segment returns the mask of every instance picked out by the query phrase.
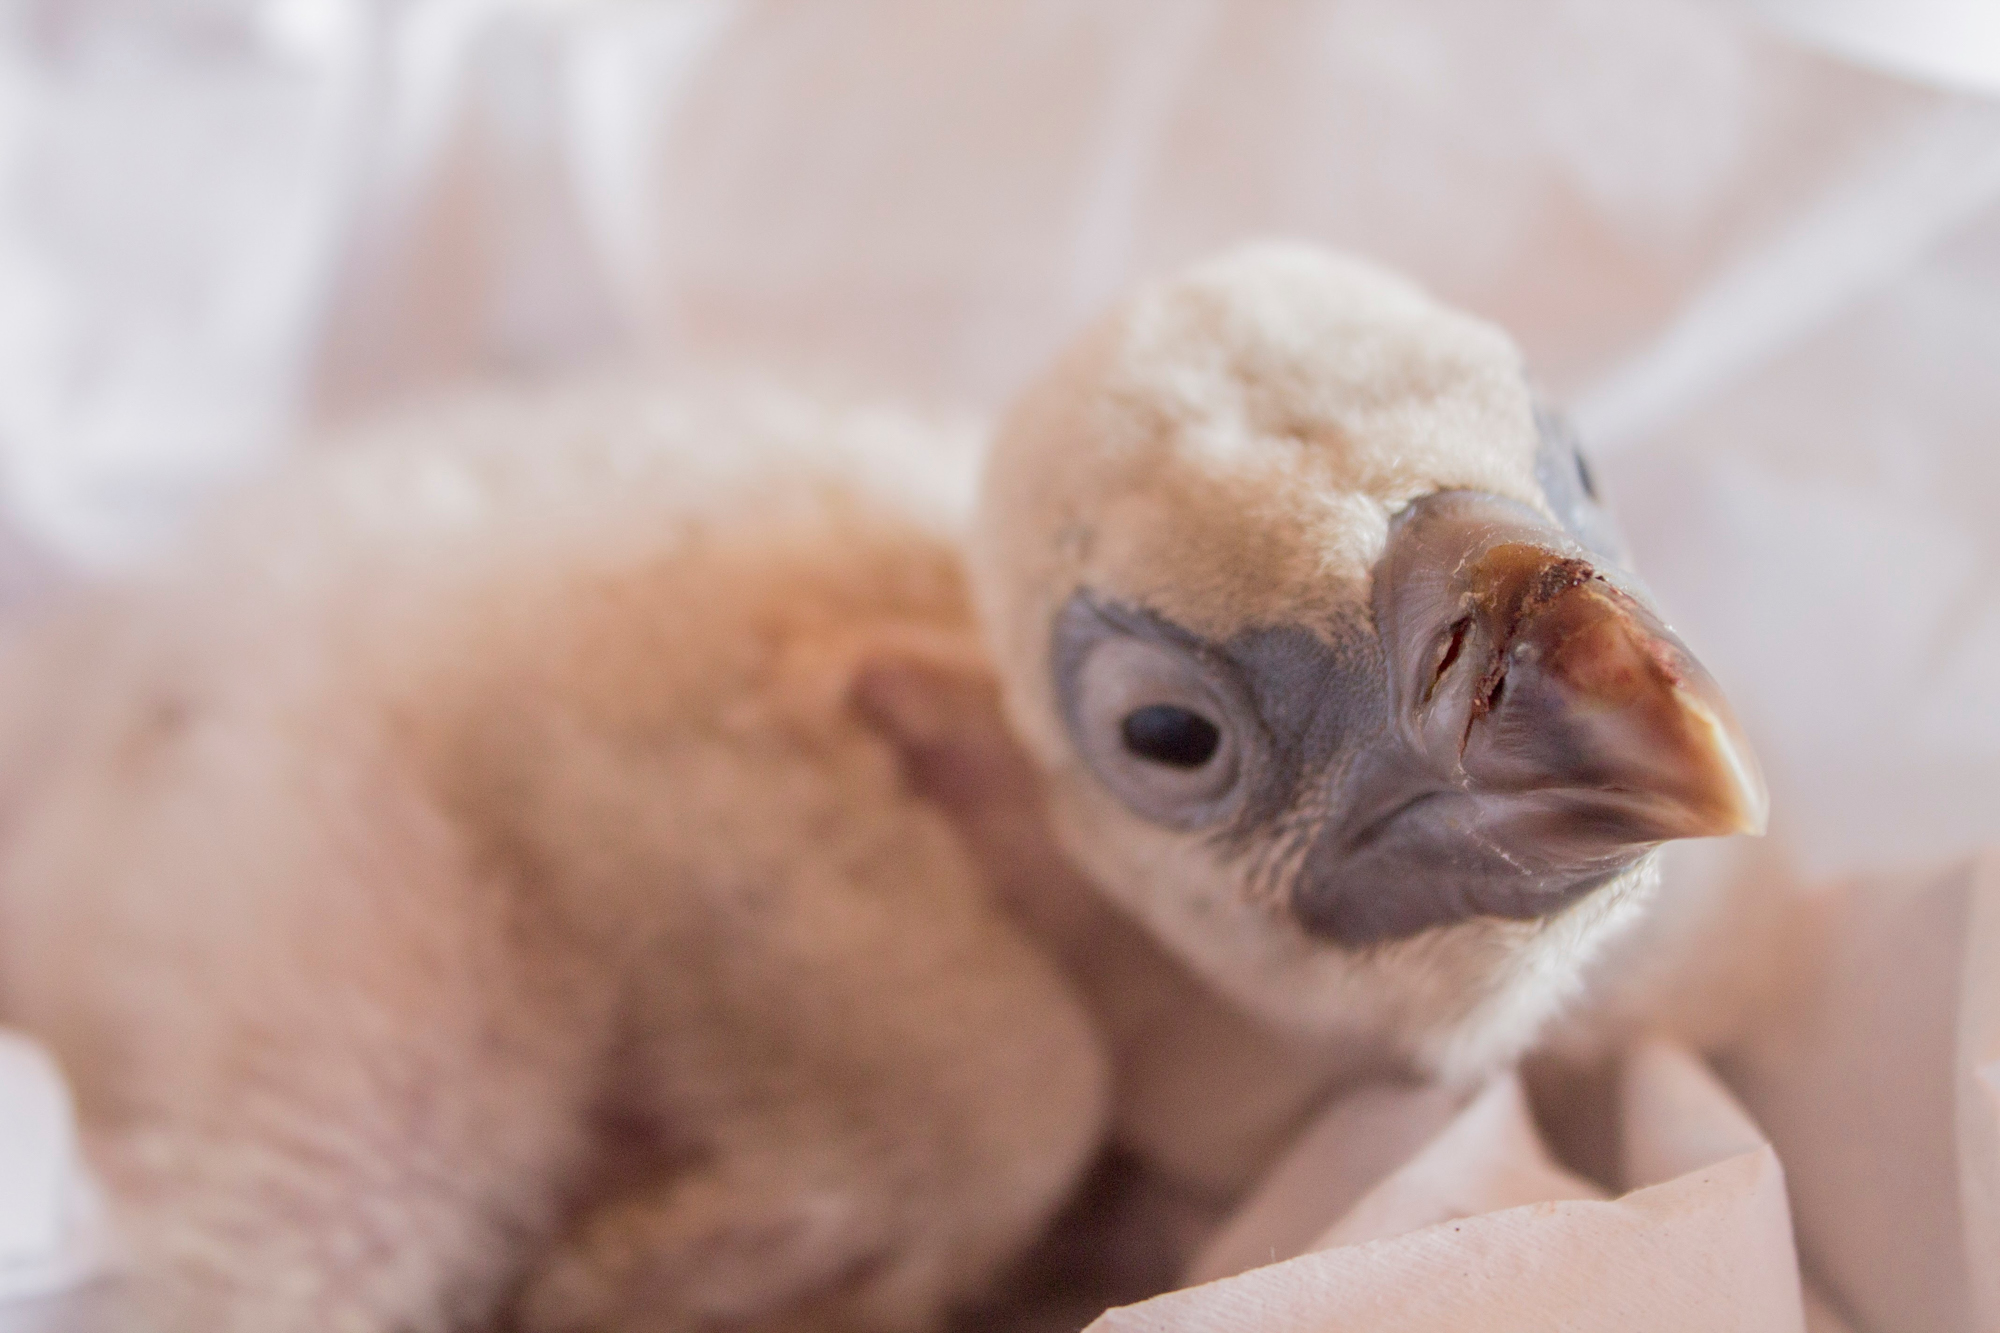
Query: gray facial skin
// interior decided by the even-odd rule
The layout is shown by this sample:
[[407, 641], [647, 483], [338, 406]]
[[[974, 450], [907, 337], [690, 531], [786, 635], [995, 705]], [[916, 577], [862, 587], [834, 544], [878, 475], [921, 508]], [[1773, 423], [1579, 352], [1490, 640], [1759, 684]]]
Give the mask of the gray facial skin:
[[1621, 530], [1597, 491], [1593, 473], [1569, 420], [1552, 410], [1539, 406], [1535, 414], [1541, 442], [1536, 461], [1536, 479], [1565, 532], [1589, 551], [1603, 565], [1615, 568], [1630, 579], [1630, 556]]
[[1765, 797], [1752, 757], [1712, 680], [1651, 609], [1642, 589], [1615, 559], [1621, 544], [1565, 431], [1546, 419], [1539, 476], [1563, 529], [1518, 503], [1475, 492], [1440, 492], [1398, 515], [1363, 609], [1358, 588], [1317, 623], [1251, 629], [1216, 644], [1144, 608], [1116, 605], [1080, 589], [1057, 618], [1052, 665], [1072, 742], [1099, 780], [1143, 819], [1202, 834], [1246, 867], [1252, 892], [1286, 903], [1306, 930], [1349, 948], [1398, 939], [1472, 916], [1526, 919], [1549, 915], [1619, 876], [1664, 840], [1761, 828]]

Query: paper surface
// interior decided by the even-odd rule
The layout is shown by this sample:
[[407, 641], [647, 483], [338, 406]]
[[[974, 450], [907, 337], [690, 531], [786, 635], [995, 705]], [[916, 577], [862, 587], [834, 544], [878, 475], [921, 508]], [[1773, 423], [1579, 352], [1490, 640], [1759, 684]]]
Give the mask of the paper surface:
[[0, 1313], [33, 1299], [67, 1291], [100, 1272], [108, 1254], [96, 1190], [77, 1149], [73, 1112], [62, 1076], [42, 1049], [20, 1037], [0, 1031]]
[[1648, 1045], [1629, 1054], [1623, 1077], [1624, 1135], [1633, 1169], [1666, 1173], [1615, 1199], [1553, 1164], [1537, 1135], [1517, 1081], [1505, 1075], [1467, 1106], [1433, 1142], [1346, 1214], [1308, 1254], [1110, 1313], [1091, 1326], [1099, 1333], [1239, 1333], [1341, 1329], [1738, 1329], [1772, 1333], [1805, 1328], [1780, 1165], [1733, 1100], [1697, 1059], [1672, 1047]]
[[[1556, 1162], [1514, 1076], [1501, 1076], [1443, 1123], [1422, 1091], [1365, 1089], [1330, 1107], [1190, 1271], [1190, 1288], [1105, 1314], [1096, 1333], [1243, 1333], [1343, 1329], [1810, 1329], [1817, 1333], [1987, 1333], [2000, 1326], [1993, 1296], [2000, 1259], [2000, 1087], [1991, 1053], [2000, 1011], [1994, 964], [2000, 921], [2000, 855], [1937, 872], [1815, 888], [1797, 897], [1798, 982], [1776, 993], [1714, 1065], [1679, 1045], [1646, 1039], [1620, 1052], [1614, 1101], [1617, 1181], [1585, 1181]], [[1398, 1140], [1393, 1108], [1428, 1130], [1399, 1167], [1381, 1169], [1383, 1143]], [[1315, 1207], [1327, 1230], [1300, 1243]], [[1378, 1181], [1357, 1198], [1354, 1180]]]

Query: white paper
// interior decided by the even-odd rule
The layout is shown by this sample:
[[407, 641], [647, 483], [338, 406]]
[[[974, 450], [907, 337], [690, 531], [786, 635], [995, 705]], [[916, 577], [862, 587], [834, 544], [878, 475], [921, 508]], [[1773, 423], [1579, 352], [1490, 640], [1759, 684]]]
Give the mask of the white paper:
[[72, 1106], [61, 1074], [40, 1047], [19, 1036], [0, 1031], [0, 1311], [12, 1303], [69, 1289], [99, 1274], [106, 1260], [105, 1238], [96, 1191], [78, 1151]]
[[1943, 85], [2000, 94], [2000, 8], [1979, 0], [1746, 0], [1750, 8], [1787, 28], [1832, 50], [1915, 78], [1934, 79]]
[[[1552, 1163], [1528, 1114], [1517, 1079], [1504, 1075], [1464, 1108], [1431, 1142], [1354, 1206], [1305, 1254], [1111, 1312], [1092, 1324], [1093, 1333], [1290, 1333], [1336, 1329], [1573, 1330], [1738, 1329], [1750, 1333], [1789, 1333], [1807, 1326], [1778, 1159], [1729, 1094], [1697, 1058], [1670, 1045], [1642, 1044], [1626, 1057], [1620, 1099], [1630, 1166], [1635, 1187], [1617, 1200]], [[1324, 1158], [1288, 1163], [1291, 1169], [1343, 1175], [1340, 1165]]]
[[[2000, 854], [1937, 871], [1819, 886], [1767, 885], [1791, 904], [1792, 967], [1713, 1062], [1664, 1039], [1639, 1039], [1616, 1054], [1615, 1096], [1586, 1113], [1614, 1117], [1619, 1156], [1613, 1191], [1557, 1165], [1514, 1076], [1500, 1076], [1384, 1174], [1379, 1164], [1386, 1122], [1375, 1108], [1427, 1105], [1410, 1088], [1354, 1093], [1330, 1106], [1191, 1271], [1187, 1289], [1105, 1314], [1096, 1333], [1207, 1333], [1350, 1328], [1812, 1330], [1817, 1333], [1985, 1333], [1995, 1328], [1996, 1200], [2000, 1200], [2000, 1093], [1992, 1052], [2000, 1011], [1993, 959], [2000, 919]], [[1315, 1209], [1329, 1229], [1302, 1249], [1295, 1239]], [[1258, 1253], [1270, 1260], [1249, 1270], [1222, 1259]], [[1366, 1174], [1378, 1182], [1356, 1200], [1352, 1181]]]

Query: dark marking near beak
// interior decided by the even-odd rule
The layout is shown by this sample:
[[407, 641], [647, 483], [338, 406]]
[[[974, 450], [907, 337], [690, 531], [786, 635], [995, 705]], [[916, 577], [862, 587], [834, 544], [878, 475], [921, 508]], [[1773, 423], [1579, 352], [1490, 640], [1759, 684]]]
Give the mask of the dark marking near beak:
[[1453, 622], [1448, 631], [1448, 639], [1440, 660], [1425, 689], [1423, 703], [1429, 703], [1436, 690], [1456, 663], [1463, 649], [1466, 636], [1472, 626], [1471, 616], [1461, 616]]

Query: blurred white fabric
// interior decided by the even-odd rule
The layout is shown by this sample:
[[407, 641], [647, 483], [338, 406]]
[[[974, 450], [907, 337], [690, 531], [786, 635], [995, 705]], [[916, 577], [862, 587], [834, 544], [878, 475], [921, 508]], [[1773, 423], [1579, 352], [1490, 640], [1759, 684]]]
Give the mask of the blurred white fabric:
[[1372, 253], [1516, 331], [1551, 398], [1574, 406], [1650, 581], [1737, 702], [1771, 772], [1776, 854], [1807, 877], [1957, 855], [1993, 839], [2000, 802], [2000, 451], [2000, 44], [1991, 1], [1720, 0], [1337, 0], [936, 3], [908, 0], [11, 0], [0, 11], [0, 605], [18, 610], [66, 572], [140, 563], [219, 485], [280, 455], [302, 433], [475, 378], [549, 376], [614, 359], [679, 373], [743, 363], [844, 389], [992, 410], [1120, 287], [1251, 234], [1290, 234]]
[[41, 1049], [17, 1036], [0, 1032], [0, 1333], [29, 1328], [19, 1303], [65, 1291], [98, 1271], [109, 1255], [99, 1198], [81, 1166], [71, 1108], [61, 1073]]

